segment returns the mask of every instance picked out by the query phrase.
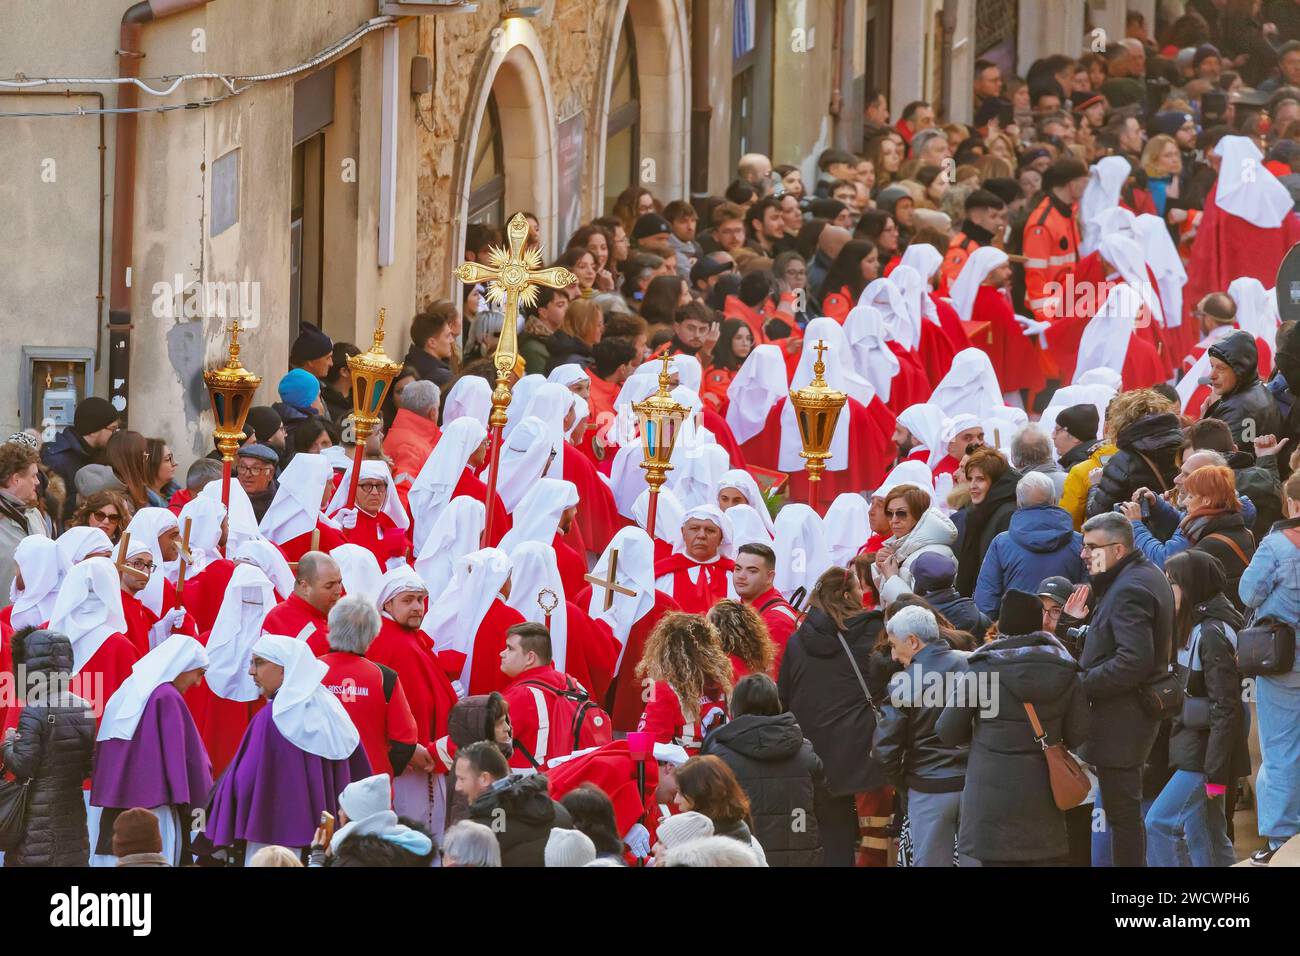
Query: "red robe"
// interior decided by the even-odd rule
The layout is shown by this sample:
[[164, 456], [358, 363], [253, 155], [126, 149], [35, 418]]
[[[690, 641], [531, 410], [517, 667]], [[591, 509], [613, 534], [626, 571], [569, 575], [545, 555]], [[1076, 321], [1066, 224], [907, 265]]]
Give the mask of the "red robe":
[[[936, 292], [931, 292], [930, 297], [936, 308], [940, 328], [953, 356], [972, 345], [955, 309], [947, 299], [942, 297]], [[931, 364], [931, 358], [927, 351], [926, 324], [922, 322], [922, 352], [926, 357], [928, 371], [933, 376], [936, 370], [940, 371], [940, 380], [947, 370], [947, 363], [941, 360], [946, 347], [936, 340], [934, 344], [935, 356], [933, 368]]]
[[212, 561], [199, 573], [187, 578], [181, 602], [195, 623], [199, 633], [211, 630], [214, 624], [235, 566], [233, 561], [223, 558]]
[[379, 634], [367, 649], [366, 657], [397, 672], [416, 726], [417, 742], [433, 753], [435, 741], [446, 735], [449, 714], [457, 699], [456, 693], [433, 651], [432, 643], [425, 633], [417, 629], [407, 629], [384, 615]]
[[[250, 701], [242, 702], [220, 697], [213, 692], [204, 679], [183, 694], [212, 762], [212, 774], [216, 780], [233, 759], [250, 721], [267, 702], [265, 697], [259, 696]], [[199, 637], [200, 642], [206, 646], [210, 639], [210, 631], [205, 631]]]
[[[565, 595], [576, 594], [586, 586], [585, 577], [588, 570], [586, 562], [577, 549], [570, 544], [571, 538], [558, 532], [551, 543], [555, 554], [558, 568]], [[571, 529], [571, 533], [577, 526], [576, 520]]]
[[[1094, 281], [1091, 271], [1086, 271], [1088, 286], [1076, 279], [1076, 303], [1069, 310], [1072, 314], [1055, 322], [1047, 334], [1047, 341], [1062, 382], [1071, 382], [1076, 374], [1076, 364], [1082, 337], [1087, 326], [1103, 305], [1113, 284], [1107, 284], [1104, 275]], [[1167, 380], [1173, 373], [1153, 341], [1154, 321], [1144, 305], [1136, 328], [1130, 335], [1130, 342], [1121, 373], [1123, 391], [1144, 388]], [[1089, 297], [1083, 289], [1095, 289], [1091, 310], [1088, 309]]]
[[[451, 498], [464, 495], [486, 504], [487, 500], [487, 485], [475, 476], [468, 467], [463, 472], [452, 492]], [[492, 505], [492, 537], [486, 544], [493, 547], [497, 546], [502, 538], [511, 527], [511, 520], [498, 494], [494, 493]]]
[[[312, 532], [308, 531], [277, 546], [290, 564], [296, 564], [307, 553], [312, 550]], [[318, 520], [319, 539], [314, 550], [327, 553], [347, 542], [342, 531], [327, 524], [322, 520]], [[360, 524], [360, 514], [357, 522]]]
[[1040, 363], [1040, 348], [1036, 338], [1026, 337], [1014, 314], [1011, 303], [1004, 291], [990, 286], [981, 286], [977, 292], [972, 312], [972, 321], [989, 321], [991, 344], [984, 349], [989, 356], [997, 376], [1000, 388], [1004, 393], [1024, 389], [1040, 391], [1046, 382]]
[[121, 593], [122, 606], [127, 625], [125, 633], [135, 648], [139, 656], [143, 656], [150, 651], [149, 635], [152, 628], [158, 621], [158, 617], [133, 595], [123, 589]]
[[342, 535], [346, 542], [360, 545], [374, 554], [381, 569], [386, 570], [388, 566], [388, 559], [395, 557], [405, 560], [412, 545], [406, 531], [398, 530], [392, 519], [385, 514], [371, 515], [358, 508], [356, 525], [352, 528], [343, 530]]
[[1188, 280], [1183, 290], [1184, 320], [1195, 322], [1190, 313], [1203, 296], [1211, 292], [1226, 290], [1234, 279], [1245, 276], [1258, 278], [1267, 290], [1276, 284], [1277, 272], [1284, 257], [1300, 239], [1300, 218], [1292, 212], [1275, 228], [1262, 228], [1217, 207], [1217, 186], [1208, 194], [1186, 269]]
[[109, 636], [71, 680], [69, 685], [71, 692], [90, 703], [97, 729], [102, 718], [105, 705], [130, 674], [133, 666], [140, 657], [133, 643], [125, 634], [116, 633]]
[[[644, 652], [645, 644], [654, 628], [665, 614], [682, 610], [673, 598], [661, 591], [656, 591], [654, 606], [630, 628], [626, 646], [605, 700], [605, 709], [610, 713], [615, 731], [635, 731], [644, 706], [641, 693], [641, 683], [635, 672]], [[607, 635], [609, 640], [617, 646], [618, 642], [609, 624], [602, 619], [592, 619], [593, 625]], [[578, 594], [574, 603], [588, 608], [592, 589], [588, 588]]]
[[577, 488], [580, 503], [575, 521], [587, 549], [601, 554], [615, 533], [629, 523], [619, 513], [610, 487], [600, 477], [594, 465], [581, 451], [566, 442], [563, 447], [563, 479], [572, 482]]
[[[658, 589], [658, 579], [672, 574], [672, 596], [684, 612], [704, 615], [715, 603], [728, 597], [730, 574], [734, 568], [734, 560], [721, 556], [709, 563], [698, 562], [683, 553], [675, 553], [667, 559], [656, 563], [654, 571]], [[690, 570], [698, 567], [698, 576], [695, 581], [691, 581]]]
[[933, 386], [925, 367], [917, 352], [908, 351], [899, 342], [890, 341], [886, 343], [899, 362], [899, 371], [892, 379], [890, 385], [890, 398], [887, 406], [896, 416], [912, 405], [927, 402], [933, 390]]
[[[823, 471], [818, 490], [818, 510], [822, 515], [840, 493], [857, 493], [878, 487], [896, 456], [896, 447], [893, 439], [897, 417], [875, 396], [867, 407], [850, 397], [840, 415], [849, 414], [849, 431], [848, 446], [850, 451], [848, 467], [837, 471]], [[746, 459], [756, 466], [777, 470], [780, 458], [781, 416], [786, 398], [772, 408], [763, 429], [742, 445]], [[807, 503], [809, 499], [809, 484], [806, 472], [801, 469], [789, 475], [786, 492], [789, 501]]]
[[781, 660], [790, 637], [797, 628], [800, 620], [798, 613], [782, 596], [774, 587], [756, 598], [751, 604], [767, 627], [769, 635], [776, 646], [772, 667], [772, 676], [779, 674]]
[[295, 593], [267, 613], [262, 626], [263, 632], [305, 640], [314, 655], [319, 656], [329, 652], [327, 616]]
[[608, 796], [613, 804], [616, 827], [619, 834], [626, 834], [636, 823], [642, 823], [650, 831], [650, 846], [655, 844], [659, 812], [653, 798], [658, 785], [658, 765], [652, 756], [643, 761], [633, 760], [626, 740], [615, 740], [588, 753], [547, 769], [547, 776], [551, 798], [557, 800], [584, 783], [594, 783]]
[[[480, 623], [476, 632], [472, 660], [465, 694], [471, 696], [504, 690], [511, 680], [502, 672], [500, 656], [506, 645], [506, 632], [509, 627], [526, 622], [523, 616], [496, 597]], [[458, 679], [465, 664], [465, 655], [459, 651], [443, 650], [436, 656], [450, 680]]]
[[566, 621], [567, 627], [565, 672], [586, 689], [594, 701], [603, 701], [611, 684], [620, 646], [607, 628], [602, 628], [584, 611], [585, 606], [566, 600]]

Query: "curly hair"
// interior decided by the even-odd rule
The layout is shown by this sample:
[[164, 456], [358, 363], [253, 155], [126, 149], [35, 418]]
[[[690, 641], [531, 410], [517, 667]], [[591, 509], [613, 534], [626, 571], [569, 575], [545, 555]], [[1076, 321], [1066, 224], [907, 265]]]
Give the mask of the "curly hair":
[[702, 616], [678, 612], [663, 615], [647, 640], [642, 658], [636, 669], [637, 676], [667, 682], [680, 699], [683, 715], [690, 722], [699, 717], [699, 702], [708, 685], [717, 685], [725, 695], [731, 692], [732, 664], [722, 648], [717, 630]]
[[115, 544], [120, 537], [121, 531], [126, 528], [134, 516], [136, 509], [123, 493], [108, 488], [95, 492], [83, 499], [76, 509], [68, 526], [85, 526], [89, 524], [89, 515], [95, 511], [103, 509], [106, 504], [116, 507], [120, 516], [115, 533], [110, 535]]
[[1177, 414], [1179, 410], [1175, 404], [1151, 388], [1121, 392], [1112, 399], [1106, 409], [1105, 422], [1105, 435], [1107, 440], [1113, 444], [1120, 431], [1144, 417], [1156, 414]]
[[0, 486], [6, 485], [15, 475], [26, 471], [32, 464], [40, 464], [40, 455], [28, 445], [15, 442], [5, 442], [0, 445]]
[[774, 660], [775, 646], [761, 617], [752, 607], [735, 600], [725, 599], [716, 603], [707, 613], [707, 620], [716, 629], [722, 650], [726, 653], [739, 659], [753, 673], [768, 673]]

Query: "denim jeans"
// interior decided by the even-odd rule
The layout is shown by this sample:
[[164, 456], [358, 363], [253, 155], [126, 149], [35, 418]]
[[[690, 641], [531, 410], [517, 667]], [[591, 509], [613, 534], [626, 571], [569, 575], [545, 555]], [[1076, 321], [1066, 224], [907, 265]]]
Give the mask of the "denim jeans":
[[1203, 773], [1178, 769], [1173, 775], [1153, 803], [1146, 816], [1147, 850], [1148, 865], [1155, 867], [1195, 867], [1230, 866], [1236, 862], [1233, 847], [1227, 836], [1224, 797], [1209, 798], [1205, 790], [1207, 776]]
[[1260, 676], [1255, 683], [1261, 755], [1261, 765], [1256, 779], [1258, 833], [1268, 839], [1271, 847], [1277, 848], [1300, 831], [1300, 657], [1292, 671], [1284, 674]]

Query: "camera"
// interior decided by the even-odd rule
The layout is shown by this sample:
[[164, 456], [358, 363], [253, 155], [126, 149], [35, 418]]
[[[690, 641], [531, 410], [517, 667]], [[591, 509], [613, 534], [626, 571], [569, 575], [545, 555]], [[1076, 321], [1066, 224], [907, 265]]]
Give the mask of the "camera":
[[1072, 628], [1066, 629], [1066, 636], [1070, 639], [1081, 644], [1086, 638], [1091, 626], [1087, 624]]

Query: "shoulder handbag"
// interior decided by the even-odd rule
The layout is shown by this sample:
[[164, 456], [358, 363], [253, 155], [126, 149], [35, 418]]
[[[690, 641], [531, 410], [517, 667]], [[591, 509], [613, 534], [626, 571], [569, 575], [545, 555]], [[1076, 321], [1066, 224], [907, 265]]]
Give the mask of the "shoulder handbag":
[[[1252, 625], [1238, 632], [1236, 653], [1239, 673], [1243, 676], [1256, 676], [1278, 674], [1290, 671], [1295, 663], [1296, 638], [1295, 629], [1289, 624], [1271, 616], [1252, 621]], [[1282, 532], [1292, 545], [1300, 549], [1300, 529], [1286, 529]]]
[[[21, 843], [25, 833], [25, 822], [28, 805], [28, 794], [33, 777], [20, 782], [16, 780], [0, 780], [0, 851], [11, 852]], [[49, 714], [42, 725], [41, 738], [45, 739], [45, 728], [54, 722], [54, 714]]]
[[1171, 666], [1167, 666], [1167, 670], [1155, 679], [1141, 685], [1137, 688], [1139, 705], [1147, 716], [1159, 720], [1164, 720], [1181, 713], [1184, 700], [1184, 688]]
[[870, 692], [864, 677], [842, 633], [837, 631], [837, 637], [850, 663], [868, 704], [874, 714], [879, 718], [880, 714], [880, 709]]
[[1039, 743], [1046, 759], [1053, 798], [1058, 809], [1064, 811], [1078, 806], [1087, 798], [1092, 788], [1090, 779], [1062, 741], [1050, 744], [1033, 705], [1025, 700], [1022, 705], [1030, 722], [1035, 740]]
[[1239, 545], [1228, 536], [1219, 532], [1215, 532], [1205, 536], [1202, 540], [1216, 539], [1226, 543], [1239, 559], [1244, 566], [1249, 565], [1250, 560]]
[[1168, 492], [1169, 487], [1161, 472], [1154, 462], [1145, 454], [1133, 448], [1132, 453], [1135, 454], [1144, 461], [1154, 476], [1160, 487], [1162, 493]]

